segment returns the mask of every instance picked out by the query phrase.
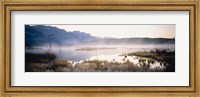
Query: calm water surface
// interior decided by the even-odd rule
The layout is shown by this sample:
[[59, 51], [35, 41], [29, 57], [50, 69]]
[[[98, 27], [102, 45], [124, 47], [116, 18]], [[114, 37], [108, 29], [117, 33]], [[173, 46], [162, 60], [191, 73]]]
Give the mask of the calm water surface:
[[[107, 46], [101, 47], [96, 47], [92, 46], [94, 47], [66, 47], [52, 48], [52, 51], [56, 54], [58, 59], [64, 60], [68, 60], [74, 62], [74, 64], [83, 62], [83, 60], [98, 60], [103, 61], [116, 62], [123, 63], [127, 61], [134, 63], [136, 65], [141, 66], [141, 64], [138, 60], [142, 58], [141, 57], [133, 56], [127, 56], [125, 59], [125, 56], [121, 56], [122, 54], [139, 51], [148, 51], [157, 48], [163, 49], [167, 49], [174, 50], [174, 47], [172, 46], [152, 46], [140, 48], [134, 47], [122, 47], [124, 46], [118, 47], [120, 46], [114, 47], [105, 47]], [[34, 53], [43, 53], [46, 51], [48, 51], [48, 48], [44, 47], [37, 47], [39, 48], [30, 49], [26, 49], [25, 52]], [[161, 68], [165, 68], [164, 64], [155, 60], [154, 60], [155, 62], [154, 63], [150, 63], [150, 68], [157, 68], [157, 67]], [[146, 61], [143, 63], [142, 64], [146, 63], [147, 65], [148, 63], [149, 58], [145, 58]]]
[[[58, 59], [61, 59], [73, 61], [78, 61], [88, 59], [95, 56], [104, 55], [109, 56], [107, 55], [121, 54], [133, 52], [140, 51], [146, 51], [156, 48], [154, 47], [159, 48], [165, 48], [165, 49], [168, 47], [160, 46], [151, 46], [143, 48], [129, 47], [121, 47], [117, 46], [119, 47], [64, 47], [56, 48], [52, 48], [52, 50], [58, 57]], [[45, 47], [37, 47], [39, 48], [30, 49], [26, 49], [25, 52], [38, 53], [43, 53], [49, 49]], [[167, 48], [173, 50], [175, 49], [173, 47], [169, 47], [171, 48]]]

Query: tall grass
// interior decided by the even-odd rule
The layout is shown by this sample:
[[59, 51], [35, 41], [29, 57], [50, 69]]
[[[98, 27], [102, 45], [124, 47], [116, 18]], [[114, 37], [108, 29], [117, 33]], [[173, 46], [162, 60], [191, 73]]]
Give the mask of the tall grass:
[[[171, 71], [175, 71], [175, 53], [170, 51], [162, 51], [154, 50], [156, 51], [144, 52], [136, 52], [125, 54], [124, 53], [124, 57], [125, 59], [128, 57], [126, 56], [131, 56], [136, 55], [139, 60], [138, 64], [135, 64], [129, 61], [129, 60], [124, 60], [124, 62], [118, 62], [114, 60], [112, 61], [88, 60], [86, 60], [79, 62], [74, 62], [66, 60], [62, 60], [58, 59], [58, 56], [51, 52], [46, 52], [42, 54], [25, 53], [25, 71], [28, 72], [161, 72], [166, 71], [170, 72]], [[157, 60], [161, 61], [160, 65], [165, 65], [166, 69], [165, 67], [164, 69], [159, 67], [154, 68], [150, 68], [150, 64], [154, 64], [155, 62], [155, 60]], [[170, 64], [171, 65], [166, 65], [166, 64]], [[148, 58], [143, 58], [146, 57]]]
[[[166, 66], [166, 70], [164, 71], [169, 72], [174, 72], [175, 70], [175, 51], [173, 51], [166, 49], [156, 49], [152, 50], [148, 52], [144, 51], [146, 52], [135, 52], [129, 53], [126, 55], [131, 56], [135, 55], [133, 56], [143, 57], [155, 59], [155, 60], [160, 61], [161, 66], [162, 65], [165, 65]], [[141, 59], [140, 61], [142, 61]], [[169, 65], [166, 65], [167, 64]]]

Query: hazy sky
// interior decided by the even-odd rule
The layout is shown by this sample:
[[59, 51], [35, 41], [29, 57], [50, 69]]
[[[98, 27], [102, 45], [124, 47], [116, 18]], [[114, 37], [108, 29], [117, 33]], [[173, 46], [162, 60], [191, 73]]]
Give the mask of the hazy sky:
[[139, 37], [159, 38], [175, 38], [175, 30], [176, 32], [175, 26], [177, 25], [165, 25], [161, 24], [163, 25], [48, 25], [50, 26], [54, 26], [67, 31], [75, 31], [73, 30], [89, 33], [93, 36], [104, 37], [109, 37], [122, 38]]

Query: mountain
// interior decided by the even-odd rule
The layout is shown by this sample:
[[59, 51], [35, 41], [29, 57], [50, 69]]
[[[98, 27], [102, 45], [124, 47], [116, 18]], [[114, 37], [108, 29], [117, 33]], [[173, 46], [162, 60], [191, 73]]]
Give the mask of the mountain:
[[100, 44], [103, 45], [134, 45], [143, 44], [141, 45], [148, 44], [175, 44], [175, 38], [119, 38], [102, 38], [93, 36], [85, 32], [76, 31], [70, 32], [72, 31], [66, 31], [63, 29], [57, 28], [57, 27], [38, 25], [35, 26], [25, 25], [25, 45], [26, 47], [39, 46], [43, 46], [48, 44], [61, 45], [89, 45], [87, 44], [94, 45]]
[[97, 38], [98, 37], [94, 37], [87, 33], [82, 32], [78, 31], [68, 32], [62, 29], [60, 29], [56, 27], [48, 26], [39, 25], [33, 26], [25, 25], [25, 45], [26, 47], [35, 46], [41, 46], [50, 43], [60, 45], [71, 45], [78, 44], [82, 42], [88, 42], [93, 40]]

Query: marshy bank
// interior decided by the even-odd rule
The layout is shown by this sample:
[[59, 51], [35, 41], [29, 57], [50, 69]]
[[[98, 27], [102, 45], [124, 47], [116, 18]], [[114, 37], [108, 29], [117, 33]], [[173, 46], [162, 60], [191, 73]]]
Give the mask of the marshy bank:
[[174, 72], [175, 70], [175, 52], [173, 51], [168, 50], [164, 49], [160, 50], [156, 49], [155, 50], [147, 51], [135, 52], [119, 54], [107, 55], [102, 55], [94, 56], [90, 58], [83, 60], [78, 61], [74, 61], [59, 59], [57, 55], [56, 54], [52, 52], [38, 53], [25, 53], [25, 71], [28, 72]]

